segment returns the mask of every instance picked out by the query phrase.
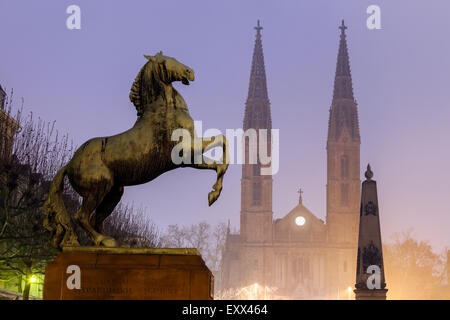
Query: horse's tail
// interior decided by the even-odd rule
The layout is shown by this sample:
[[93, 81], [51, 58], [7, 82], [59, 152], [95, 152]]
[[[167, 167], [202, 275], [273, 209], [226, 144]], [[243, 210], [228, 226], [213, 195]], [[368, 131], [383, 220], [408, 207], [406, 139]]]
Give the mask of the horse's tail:
[[63, 196], [64, 178], [66, 174], [66, 170], [67, 166], [66, 166], [59, 170], [52, 182], [49, 190], [48, 197], [43, 206], [43, 210], [45, 214], [44, 222], [43, 224], [45, 228], [51, 232], [54, 247], [58, 248], [64, 233], [63, 227], [66, 226], [61, 225], [61, 221], [60, 217], [70, 217], [64, 204], [63, 200]]

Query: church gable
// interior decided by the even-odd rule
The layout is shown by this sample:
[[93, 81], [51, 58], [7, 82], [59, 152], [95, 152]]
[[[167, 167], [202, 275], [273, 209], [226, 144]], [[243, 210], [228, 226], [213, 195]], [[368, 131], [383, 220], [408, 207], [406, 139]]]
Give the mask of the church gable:
[[287, 241], [301, 242], [320, 241], [326, 241], [326, 227], [323, 221], [319, 219], [305, 207], [301, 204], [300, 204], [289, 212], [285, 217], [278, 219], [274, 222], [274, 242], [278, 241], [282, 242]]

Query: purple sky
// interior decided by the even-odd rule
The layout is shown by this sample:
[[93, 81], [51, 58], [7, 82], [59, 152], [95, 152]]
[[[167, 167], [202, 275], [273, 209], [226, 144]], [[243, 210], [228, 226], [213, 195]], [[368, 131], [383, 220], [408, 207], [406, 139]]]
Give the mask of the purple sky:
[[[414, 228], [418, 237], [430, 240], [439, 250], [450, 244], [450, 180], [448, 140], [450, 136], [450, 2], [446, 0], [420, 1], [347, 0], [273, 1], [250, 0], [206, 1], [80, 1], [27, 1], [1, 0], [0, 5], [0, 26], [2, 42], [0, 57], [0, 84], [9, 89], [14, 87], [16, 98], [25, 97], [25, 108], [49, 121], [56, 120], [60, 132], [67, 132], [77, 145], [92, 137], [116, 134], [132, 126], [137, 114], [128, 99], [129, 89], [139, 69], [145, 62], [143, 54], [154, 54], [160, 50], [194, 69], [197, 79], [188, 87], [176, 84], [187, 103], [194, 120], [203, 120], [203, 128], [241, 128], [247, 92], [256, 21], [260, 18], [263, 28], [262, 35], [274, 127], [280, 129], [280, 172], [274, 176], [273, 209], [275, 218], [282, 217], [297, 204], [299, 186], [304, 189], [304, 204], [320, 218], [325, 220], [326, 144], [328, 116], [338, 47], [340, 20], [345, 17], [355, 96], [358, 102], [362, 143], [361, 150], [362, 175], [367, 162], [371, 163], [378, 184], [382, 230], [385, 241], [394, 232]], [[213, 223], [230, 219], [233, 228], [239, 228], [240, 194], [240, 166], [234, 164], [227, 173], [221, 198], [210, 209], [207, 205], [207, 194], [215, 180], [214, 172], [180, 169], [168, 173], [145, 185], [126, 188], [124, 200], [146, 207], [149, 215], [161, 228], [174, 223], [186, 224], [203, 220]], [[366, 27], [366, 9], [371, 3], [381, 6], [382, 30], [369, 31]], [[82, 12], [82, 30], [66, 29], [66, 9], [71, 4], [80, 5]]]

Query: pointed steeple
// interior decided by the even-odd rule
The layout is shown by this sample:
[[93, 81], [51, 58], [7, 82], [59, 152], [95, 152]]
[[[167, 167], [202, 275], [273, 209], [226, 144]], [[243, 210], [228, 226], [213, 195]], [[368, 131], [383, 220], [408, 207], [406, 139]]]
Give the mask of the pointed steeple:
[[253, 28], [256, 30], [256, 37], [254, 47], [252, 62], [249, 85], [248, 96], [246, 103], [244, 122], [244, 130], [250, 128], [264, 128], [271, 129], [270, 103], [268, 97], [267, 84], [261, 36], [262, 25], [261, 27], [260, 22], [258, 19], [257, 26]]
[[362, 184], [359, 232], [357, 258], [355, 293], [356, 300], [385, 300], [387, 291], [385, 282], [380, 225], [379, 210], [376, 181], [372, 180], [373, 174], [369, 164], [365, 174], [366, 180]]
[[333, 99], [345, 98], [349, 99], [354, 100], [353, 93], [352, 82], [348, 51], [345, 31], [347, 28], [345, 25], [344, 20], [342, 20], [342, 25], [338, 28], [341, 30], [338, 56], [336, 69]]
[[[327, 221], [329, 242], [339, 245], [349, 245], [356, 252], [358, 238], [357, 231], [359, 220], [361, 178], [360, 177], [360, 141], [357, 105], [353, 97], [352, 83], [346, 37], [347, 27], [343, 20], [339, 27], [340, 39], [334, 85], [334, 93], [330, 109], [327, 145], [327, 185], [326, 189], [327, 195]], [[336, 285], [347, 284], [354, 280], [349, 278], [342, 282], [344, 278], [336, 279]], [[354, 257], [339, 258], [340, 263], [348, 264], [349, 259], [354, 262]]]
[[345, 30], [348, 29], [343, 20], [339, 28], [341, 31], [339, 49], [336, 68], [332, 105], [330, 109], [330, 113], [328, 137], [329, 140], [338, 140], [344, 130], [347, 129], [351, 139], [354, 141], [360, 141], [358, 113], [356, 101], [354, 99], [348, 50]]
[[[246, 138], [244, 144], [244, 162], [242, 166], [241, 193], [241, 210], [240, 241], [246, 243], [263, 243], [272, 241], [272, 224], [273, 220], [272, 203], [272, 175], [262, 175], [261, 170], [264, 165], [260, 159], [261, 145], [261, 129], [267, 129], [266, 144], [266, 149], [270, 157], [272, 151], [271, 132], [272, 127], [271, 123], [270, 104], [268, 96], [265, 67], [261, 37], [262, 26], [261, 26], [259, 19], [255, 28], [256, 32], [250, 76], [248, 95], [245, 105], [245, 113], [243, 123], [243, 127], [244, 131], [252, 129], [249, 133], [255, 132], [255, 135], [250, 134], [248, 139]], [[254, 153], [256, 150], [256, 157], [250, 157], [250, 148]], [[261, 283], [262, 280], [252, 279]], [[256, 163], [250, 159], [255, 159]], [[245, 281], [250, 281], [248, 277]]]

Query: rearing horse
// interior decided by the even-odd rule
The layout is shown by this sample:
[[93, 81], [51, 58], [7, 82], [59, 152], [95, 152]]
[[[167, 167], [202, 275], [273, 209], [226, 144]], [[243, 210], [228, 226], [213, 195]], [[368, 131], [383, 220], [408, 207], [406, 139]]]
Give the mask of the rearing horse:
[[[173, 58], [165, 56], [161, 52], [153, 56], [144, 56], [149, 60], [140, 70], [131, 88], [130, 99], [137, 109], [138, 119], [132, 128], [115, 136], [94, 138], [81, 145], [67, 165], [58, 172], [51, 184], [48, 197], [42, 208], [46, 214], [44, 226], [52, 232], [52, 244], [58, 248], [65, 246], [79, 246], [78, 238], [72, 227], [70, 216], [65, 207], [62, 196], [65, 176], [67, 176], [72, 187], [82, 198], [82, 205], [74, 217], [75, 221], [86, 231], [97, 246], [115, 247], [122, 245], [111, 237], [104, 235], [102, 229], [103, 221], [111, 214], [123, 195], [124, 187], [146, 183], [154, 179], [163, 173], [178, 167], [189, 167], [216, 170], [217, 180], [208, 196], [209, 205], [213, 204], [221, 194], [223, 177], [227, 169], [227, 144], [224, 135], [215, 136], [213, 143], [202, 141], [200, 151], [194, 143], [188, 145], [192, 158], [190, 163], [175, 164], [171, 156], [173, 148], [178, 142], [171, 139], [173, 131], [180, 128], [187, 130], [192, 138], [196, 139], [193, 121], [183, 97], [172, 87], [172, 82], [180, 81], [187, 86], [194, 78], [194, 71]], [[205, 152], [216, 147], [222, 147], [223, 152], [221, 162], [195, 163], [193, 155]]]

